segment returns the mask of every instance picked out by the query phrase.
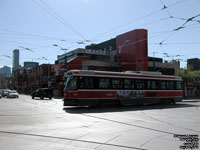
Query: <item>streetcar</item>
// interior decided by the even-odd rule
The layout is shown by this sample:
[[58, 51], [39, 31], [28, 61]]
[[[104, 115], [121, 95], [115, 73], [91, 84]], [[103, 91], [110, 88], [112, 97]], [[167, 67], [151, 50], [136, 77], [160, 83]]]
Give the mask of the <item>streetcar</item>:
[[94, 106], [111, 104], [130, 105], [154, 104], [165, 103], [174, 103], [178, 102], [182, 100], [183, 93], [182, 86], [182, 78], [177, 76], [162, 75], [161, 73], [155, 72], [130, 72], [132, 71], [124, 72], [113, 72], [105, 71], [83, 70], [70, 70], [65, 74], [66, 79], [64, 91], [64, 100], [63, 106]]

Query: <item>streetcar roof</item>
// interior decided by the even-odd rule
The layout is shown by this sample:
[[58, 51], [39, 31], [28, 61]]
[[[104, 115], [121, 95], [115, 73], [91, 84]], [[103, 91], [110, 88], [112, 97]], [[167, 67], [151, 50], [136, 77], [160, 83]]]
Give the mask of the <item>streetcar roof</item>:
[[180, 80], [181, 82], [182, 78], [178, 76], [164, 75], [161, 74], [157, 72], [118, 72], [104, 71], [88, 70], [71, 70], [67, 72], [67, 75], [84, 76], [94, 76], [109, 77], [113, 77], [130, 78], [146, 78], [150, 79], [150, 78], [154, 79], [158, 79], [175, 80]]

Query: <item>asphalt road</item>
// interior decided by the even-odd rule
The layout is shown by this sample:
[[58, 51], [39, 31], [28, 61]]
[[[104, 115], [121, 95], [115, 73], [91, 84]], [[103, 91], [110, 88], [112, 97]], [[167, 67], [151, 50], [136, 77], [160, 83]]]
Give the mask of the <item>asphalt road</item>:
[[89, 150], [93, 149], [100, 150], [125, 150], [132, 149], [163, 150], [178, 150], [186, 143], [189, 147], [193, 144], [199, 145], [199, 140], [191, 142], [185, 140], [196, 139], [200, 137], [200, 100], [190, 100], [176, 104], [168, 105], [139, 106], [119, 107], [96, 108], [78, 107], [66, 107], [64, 110], [62, 104], [62, 99], [54, 99], [50, 100], [46, 99], [42, 100], [38, 99], [32, 100], [30, 96], [20, 95], [20, 99], [10, 99], [4, 98], [0, 99], [0, 150], [66, 150], [70, 149], [77, 150]]

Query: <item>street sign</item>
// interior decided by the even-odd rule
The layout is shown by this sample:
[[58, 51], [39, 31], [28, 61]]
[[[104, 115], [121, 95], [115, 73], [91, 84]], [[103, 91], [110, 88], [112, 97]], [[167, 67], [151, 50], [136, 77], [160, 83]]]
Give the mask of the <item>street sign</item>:
[[59, 68], [60, 71], [67, 71], [67, 68]]

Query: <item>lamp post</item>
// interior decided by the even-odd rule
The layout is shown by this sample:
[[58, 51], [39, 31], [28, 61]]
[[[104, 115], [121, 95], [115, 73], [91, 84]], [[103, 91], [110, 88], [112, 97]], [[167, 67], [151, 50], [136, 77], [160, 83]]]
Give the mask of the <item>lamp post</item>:
[[129, 42], [129, 40], [127, 40], [123, 42], [118, 48], [119, 48], [118, 61], [118, 71], [121, 72], [121, 50], [124, 46], [125, 44]]

